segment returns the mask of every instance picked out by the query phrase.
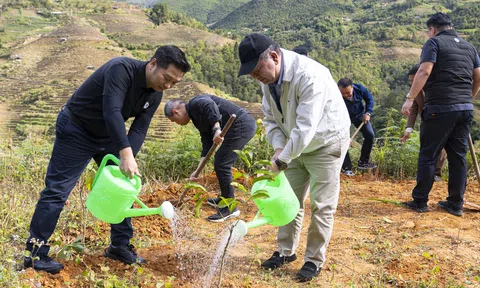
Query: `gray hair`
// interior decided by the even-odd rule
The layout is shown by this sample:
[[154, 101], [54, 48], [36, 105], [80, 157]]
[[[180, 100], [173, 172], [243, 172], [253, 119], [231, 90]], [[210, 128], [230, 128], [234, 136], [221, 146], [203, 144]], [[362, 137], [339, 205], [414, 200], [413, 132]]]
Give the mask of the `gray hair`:
[[164, 107], [164, 113], [166, 117], [170, 117], [173, 116], [173, 109], [179, 109], [182, 104], [186, 104], [186, 102], [181, 100], [170, 100], [168, 101], [167, 101]]
[[274, 51], [278, 53], [279, 54], [281, 54], [281, 51], [279, 45], [275, 44], [271, 44], [264, 52], [262, 52], [259, 58], [260, 60], [264, 61], [269, 59], [270, 57], [270, 53]]

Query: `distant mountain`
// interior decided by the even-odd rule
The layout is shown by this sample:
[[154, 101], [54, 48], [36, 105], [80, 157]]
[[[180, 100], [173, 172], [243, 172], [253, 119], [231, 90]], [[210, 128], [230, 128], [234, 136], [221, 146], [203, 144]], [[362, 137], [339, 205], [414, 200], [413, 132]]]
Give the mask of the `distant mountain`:
[[162, 2], [167, 3], [169, 8], [178, 12], [184, 12], [186, 15], [206, 24], [214, 23], [223, 18], [240, 6], [248, 2], [250, 0], [125, 0], [121, 2], [128, 2], [132, 4], [137, 4], [150, 7], [157, 2]]
[[332, 12], [346, 12], [353, 11], [354, 5], [349, 1], [317, 0], [253, 0], [241, 6], [227, 16], [216, 23], [213, 28], [235, 29], [239, 27], [252, 29], [258, 31], [263, 29], [276, 28], [276, 30], [284, 30], [291, 29], [298, 24], [306, 27], [311, 26], [315, 26], [315, 18], [320, 17], [330, 17]]

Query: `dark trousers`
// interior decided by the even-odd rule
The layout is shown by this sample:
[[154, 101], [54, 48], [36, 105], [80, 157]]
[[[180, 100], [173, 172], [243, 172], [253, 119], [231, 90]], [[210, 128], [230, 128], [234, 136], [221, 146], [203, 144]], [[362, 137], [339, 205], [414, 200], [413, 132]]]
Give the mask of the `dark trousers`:
[[463, 206], [463, 197], [466, 186], [467, 174], [467, 167], [466, 156], [468, 149], [468, 137], [473, 119], [474, 115], [473, 111], [458, 111], [442, 113], [428, 113], [424, 111], [421, 125], [420, 136], [421, 145], [418, 162], [417, 180], [417, 184], [413, 190], [412, 196], [415, 201], [426, 203], [434, 181], [436, 162], [443, 148], [445, 149], [449, 163], [448, 195], [447, 200], [459, 208]]
[[[54, 231], [61, 212], [67, 199], [90, 160], [93, 158], [99, 165], [104, 155], [118, 153], [112, 146], [108, 139], [99, 140], [92, 137], [70, 119], [64, 110], [58, 116], [56, 124], [56, 136], [54, 145], [45, 180], [45, 188], [41, 193], [30, 226], [30, 236], [27, 241], [26, 249], [36, 254], [47, 254], [49, 250], [47, 242]], [[130, 218], [126, 218], [122, 223], [111, 225], [111, 241], [113, 245], [129, 245], [129, 239], [133, 237], [133, 230]], [[44, 242], [44, 245], [39, 248], [31, 243], [32, 238], [38, 243]]]
[[221, 191], [221, 196], [225, 198], [234, 198], [234, 188], [231, 184], [232, 180], [232, 167], [239, 156], [232, 150], [242, 150], [244, 147], [255, 134], [256, 130], [256, 123], [253, 117], [249, 113], [244, 113], [234, 122], [234, 126], [226, 133], [224, 140], [215, 155], [214, 162], [214, 167]]
[[[370, 156], [373, 145], [375, 135], [370, 121], [363, 125], [363, 126], [360, 130], [363, 136], [364, 140], [362, 146], [360, 158], [358, 163], [369, 163]], [[342, 170], [352, 170], [352, 163], [348, 151], [347, 152], [342, 166]], [[362, 121], [358, 120], [352, 124], [357, 128], [358, 128]]]

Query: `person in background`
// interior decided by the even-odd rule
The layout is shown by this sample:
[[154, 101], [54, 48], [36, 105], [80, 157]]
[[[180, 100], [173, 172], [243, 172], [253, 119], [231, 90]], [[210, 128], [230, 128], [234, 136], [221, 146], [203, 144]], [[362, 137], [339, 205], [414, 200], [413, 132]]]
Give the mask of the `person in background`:
[[266, 129], [267, 138], [274, 150], [270, 168], [274, 173], [285, 169], [285, 174], [300, 203], [300, 211], [292, 222], [279, 228], [277, 236], [278, 250], [261, 265], [265, 269], [274, 270], [285, 264], [296, 260], [295, 252], [298, 246], [304, 212], [304, 202], [310, 188], [311, 217], [303, 265], [296, 275], [297, 280], [304, 282], [309, 281], [318, 275], [325, 262], [327, 249], [333, 229], [334, 215], [337, 207], [340, 187], [340, 172], [342, 163], [349, 145], [349, 129], [350, 123], [347, 110], [341, 99], [340, 93], [330, 72], [326, 67], [311, 59], [281, 48], [265, 35], [255, 33], [245, 36], [239, 46], [239, 56], [241, 63], [238, 75], [249, 75], [260, 82], [263, 94], [262, 109], [265, 116], [263, 123]]
[[480, 87], [480, 59], [476, 50], [471, 44], [459, 37], [453, 28], [451, 20], [446, 14], [440, 12], [431, 16], [426, 23], [430, 39], [423, 45], [419, 68], [414, 78], [413, 82], [402, 109], [402, 114], [408, 114], [416, 96], [423, 90], [425, 95], [420, 134], [420, 149], [418, 161], [417, 183], [412, 192], [413, 200], [406, 202], [407, 207], [419, 213], [428, 212], [428, 197], [434, 181], [436, 163], [442, 149], [446, 150], [449, 164], [448, 195], [446, 201], [439, 201], [438, 206], [454, 216], [463, 216], [463, 206], [467, 177], [467, 165], [466, 158], [470, 129], [474, 116], [473, 98], [477, 93]]
[[[403, 135], [400, 140], [404, 144], [410, 136], [416, 121], [418, 115], [423, 111], [424, 101], [424, 94], [422, 90], [415, 98], [409, 111], [408, 118], [405, 131]], [[437, 161], [435, 172], [435, 182], [441, 181], [443, 167], [446, 165], [447, 155], [445, 149], [443, 149]], [[411, 85], [413, 82], [413, 80], [420, 66], [421, 65], [417, 64], [412, 67], [408, 73], [408, 77]]]
[[[213, 95], [202, 94], [193, 98], [188, 102], [177, 100], [171, 100], [166, 103], [164, 108], [165, 116], [171, 121], [180, 125], [187, 125], [191, 120], [200, 133], [202, 144], [202, 149], [200, 163], [202, 163], [213, 143], [222, 144], [215, 155], [214, 162], [214, 168], [220, 187], [221, 197], [211, 198], [207, 198], [207, 204], [219, 209], [217, 213], [210, 216], [206, 219], [212, 222], [223, 222], [228, 219], [239, 216], [240, 212], [236, 207], [231, 211], [226, 207], [219, 208], [218, 205], [222, 199], [235, 198], [234, 192], [234, 188], [231, 184], [232, 180], [232, 168], [238, 156], [233, 150], [242, 150], [244, 147], [255, 134], [256, 130], [256, 121], [248, 111], [227, 100]], [[219, 136], [232, 114], [236, 114], [237, 118], [232, 125], [223, 138]], [[190, 181], [196, 181], [197, 167], [196, 171], [191, 174]]]
[[[36, 270], [57, 273], [63, 269], [63, 265], [55, 261], [48, 256], [49, 249], [48, 240], [54, 231], [61, 212], [67, 199], [92, 157], [98, 165], [106, 154], [114, 154], [120, 157], [120, 171], [131, 179], [134, 174], [140, 176], [135, 157], [143, 143], [152, 118], [162, 99], [163, 91], [172, 87], [181, 80], [190, 69], [184, 53], [176, 46], [163, 46], [158, 48], [149, 62], [123, 57], [114, 58], [104, 64], [85, 80], [69, 99], [58, 116], [56, 124], [56, 137], [45, 180], [46, 187], [41, 193], [30, 226], [30, 235], [25, 246], [29, 255], [24, 257], [24, 268], [32, 267]], [[120, 224], [111, 224], [111, 243], [105, 253], [106, 257], [128, 264], [138, 263], [143, 264], [145, 260], [138, 256], [130, 242], [133, 232], [130, 218], [125, 218]], [[135, 117], [127, 133], [124, 122], [131, 117]]]
[[[348, 111], [351, 122], [357, 129], [363, 122], [364, 124], [360, 131], [362, 133], [364, 140], [362, 146], [360, 157], [358, 161], [358, 169], [363, 170], [376, 168], [377, 166], [370, 162], [370, 156], [372, 149], [375, 135], [374, 134], [373, 128], [370, 122], [370, 118], [374, 104], [374, 99], [370, 92], [362, 84], [353, 83], [351, 79], [347, 78], [342, 78], [337, 83]], [[352, 164], [348, 151], [342, 166], [345, 175], [350, 176], [354, 176], [352, 169]]]
[[298, 54], [303, 55], [307, 57], [309, 57], [309, 53], [307, 48], [303, 46], [299, 46], [295, 47], [292, 51]]

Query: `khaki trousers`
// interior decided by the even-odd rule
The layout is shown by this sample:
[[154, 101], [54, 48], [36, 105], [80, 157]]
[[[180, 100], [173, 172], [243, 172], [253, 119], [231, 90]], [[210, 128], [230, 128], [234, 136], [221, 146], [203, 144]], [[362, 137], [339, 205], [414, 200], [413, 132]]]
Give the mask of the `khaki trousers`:
[[304, 214], [304, 202], [310, 189], [311, 222], [308, 230], [306, 250], [304, 260], [312, 262], [318, 267], [322, 267], [325, 261], [326, 250], [332, 234], [334, 219], [334, 214], [336, 210], [338, 202], [340, 187], [340, 176], [341, 168], [344, 158], [349, 147], [350, 140], [347, 134], [343, 139], [313, 152], [300, 155], [290, 163], [285, 173], [300, 203], [300, 211], [294, 220], [288, 224], [279, 228], [277, 237], [277, 241], [279, 246], [279, 253], [284, 256], [290, 256], [294, 254], [297, 247], [298, 247]]

